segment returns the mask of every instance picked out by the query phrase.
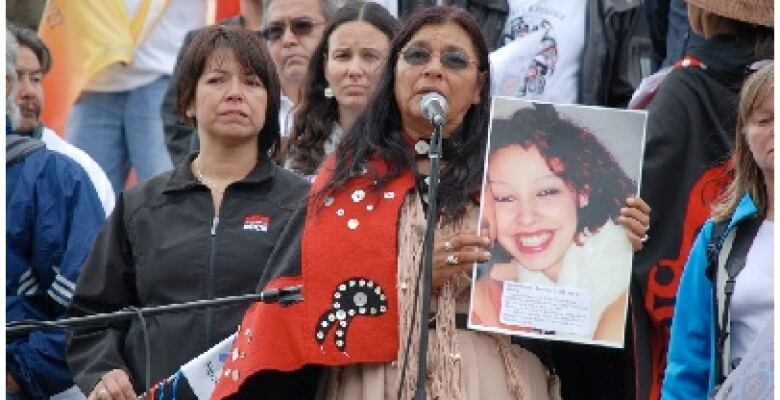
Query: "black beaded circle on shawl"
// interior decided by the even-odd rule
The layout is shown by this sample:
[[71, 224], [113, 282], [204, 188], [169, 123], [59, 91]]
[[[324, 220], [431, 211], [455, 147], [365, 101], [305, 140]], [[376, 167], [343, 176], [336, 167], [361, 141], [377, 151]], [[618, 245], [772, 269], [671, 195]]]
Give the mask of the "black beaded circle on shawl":
[[330, 331], [335, 326], [334, 342], [339, 351], [346, 353], [347, 339], [347, 332], [352, 319], [362, 316], [375, 317], [385, 314], [387, 310], [387, 299], [383, 289], [371, 279], [360, 277], [354, 277], [344, 281], [337, 286], [332, 295], [332, 308], [322, 314], [315, 328], [315, 339], [323, 350], [324, 342]]

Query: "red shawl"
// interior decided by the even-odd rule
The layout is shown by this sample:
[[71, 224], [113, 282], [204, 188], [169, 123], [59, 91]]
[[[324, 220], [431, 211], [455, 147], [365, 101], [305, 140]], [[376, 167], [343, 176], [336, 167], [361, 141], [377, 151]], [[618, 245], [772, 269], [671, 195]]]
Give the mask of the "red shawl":
[[[323, 199], [316, 195], [330, 176], [337, 160], [332, 156], [326, 160], [311, 189], [302, 241], [300, 276], [278, 278], [267, 285], [266, 290], [302, 283], [303, 302], [285, 307], [275, 304], [255, 303], [245, 314], [232, 350], [223, 368], [220, 380], [211, 398], [219, 399], [235, 394], [250, 376], [263, 370], [294, 371], [308, 364], [334, 366], [370, 362], [389, 362], [396, 359], [399, 345], [397, 294], [397, 226], [400, 208], [407, 193], [414, 184], [414, 177], [408, 170], [381, 189], [376, 189], [373, 176], [381, 176], [386, 170], [384, 163], [375, 160], [371, 165], [372, 171], [353, 178], [332, 197]], [[274, 329], [263, 329], [272, 325]]]

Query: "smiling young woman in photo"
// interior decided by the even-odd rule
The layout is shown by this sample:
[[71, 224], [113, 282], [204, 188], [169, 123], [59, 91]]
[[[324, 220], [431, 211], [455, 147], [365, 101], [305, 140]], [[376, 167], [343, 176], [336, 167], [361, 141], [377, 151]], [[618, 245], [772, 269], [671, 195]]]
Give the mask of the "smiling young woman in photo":
[[484, 295], [488, 298], [474, 307], [478, 324], [513, 329], [519, 328], [500, 324], [498, 318], [502, 281], [562, 286], [587, 290], [589, 296], [590, 323], [587, 339], [617, 341], [622, 338], [625, 307], [630, 276], [630, 260], [632, 248], [640, 250], [649, 219], [649, 210], [642, 200], [632, 196], [636, 186], [593, 134], [558, 115], [552, 105], [538, 105], [515, 112], [510, 118], [493, 120], [485, 197], [489, 207], [484, 218], [490, 221], [495, 242], [488, 273], [484, 273], [475, 296]]

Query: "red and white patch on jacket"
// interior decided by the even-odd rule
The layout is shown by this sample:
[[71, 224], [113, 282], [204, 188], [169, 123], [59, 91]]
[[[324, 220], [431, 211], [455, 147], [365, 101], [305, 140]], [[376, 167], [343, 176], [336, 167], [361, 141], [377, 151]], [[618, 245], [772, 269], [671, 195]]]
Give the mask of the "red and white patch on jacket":
[[248, 230], [262, 232], [267, 232], [268, 228], [270, 224], [270, 218], [265, 215], [255, 214], [257, 215], [250, 215], [246, 217], [244, 222], [243, 229]]

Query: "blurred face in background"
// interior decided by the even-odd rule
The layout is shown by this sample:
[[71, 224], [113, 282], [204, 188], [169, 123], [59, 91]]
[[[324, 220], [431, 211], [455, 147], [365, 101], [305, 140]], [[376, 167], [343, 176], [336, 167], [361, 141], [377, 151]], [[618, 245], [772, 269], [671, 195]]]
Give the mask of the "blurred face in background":
[[[321, 37], [326, 18], [322, 15], [321, 0], [273, 0], [268, 7], [262, 33], [282, 84], [282, 89], [292, 90], [300, 85], [305, 77], [309, 61]], [[284, 92], [288, 96], [296, 97], [297, 93]]]
[[355, 111], [364, 109], [376, 86], [377, 78], [385, 64], [389, 46], [389, 38], [381, 31], [369, 23], [362, 21], [352, 21], [342, 24], [334, 30], [328, 39], [328, 53], [326, 54], [324, 75], [340, 108]]
[[41, 82], [43, 77], [42, 67], [35, 53], [28, 47], [20, 45], [17, 57], [16, 70], [18, 77], [18, 81], [16, 99], [16, 103], [19, 107], [21, 114], [21, 119], [18, 129], [23, 131], [32, 130], [40, 124], [40, 117], [42, 110], [44, 94]]
[[770, 96], [759, 105], [749, 116], [743, 129], [748, 145], [754, 159], [765, 176], [773, 178], [774, 160], [774, 123], [773, 119], [774, 111], [774, 101], [770, 92]]

